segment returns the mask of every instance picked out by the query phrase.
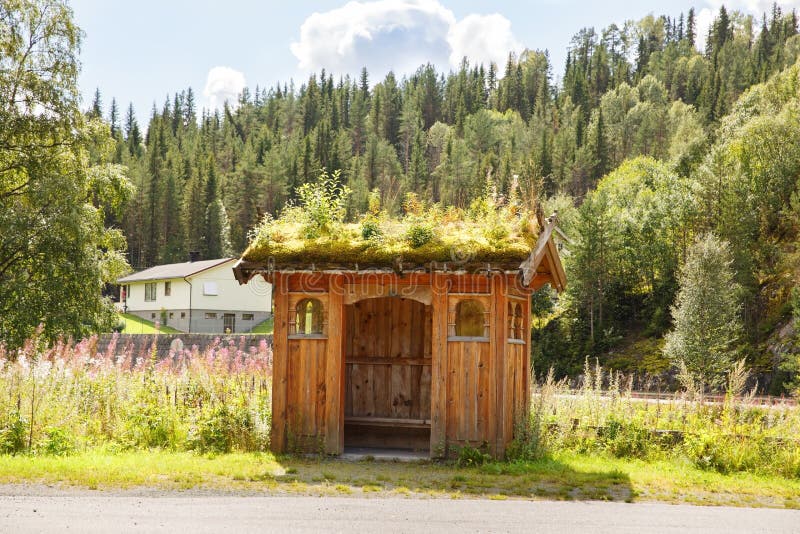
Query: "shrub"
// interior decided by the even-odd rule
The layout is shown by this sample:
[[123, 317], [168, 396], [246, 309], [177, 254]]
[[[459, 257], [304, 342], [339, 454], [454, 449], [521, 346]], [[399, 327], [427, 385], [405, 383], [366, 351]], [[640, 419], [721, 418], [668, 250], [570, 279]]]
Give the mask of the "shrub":
[[434, 235], [433, 228], [426, 223], [415, 223], [410, 226], [407, 231], [406, 237], [410, 245], [414, 248], [419, 248], [433, 240]]
[[187, 448], [197, 450], [201, 452], [223, 453], [230, 452], [232, 447], [231, 432], [231, 428], [234, 423], [230, 413], [225, 405], [218, 405], [204, 415], [197, 421], [196, 426], [190, 429], [187, 439]]
[[49, 427], [45, 433], [45, 439], [37, 446], [37, 452], [48, 455], [59, 456], [65, 456], [71, 454], [75, 451], [73, 440], [67, 432], [60, 428], [54, 427]]
[[303, 213], [306, 218], [303, 228], [303, 234], [305, 238], [312, 239], [333, 234], [336, 227], [342, 223], [345, 217], [347, 200], [351, 192], [349, 188], [340, 184], [340, 174], [338, 170], [330, 175], [324, 169], [316, 183], [306, 183], [298, 188], [297, 193], [303, 209]]
[[15, 454], [24, 451], [26, 447], [26, 428], [27, 424], [26, 420], [21, 417], [18, 411], [10, 413], [8, 419], [0, 424], [0, 454]]
[[651, 431], [635, 421], [624, 421], [612, 416], [599, 431], [599, 440], [598, 445], [612, 455], [619, 458], [645, 458], [654, 446]]
[[486, 443], [479, 448], [475, 448], [468, 445], [462, 447], [458, 449], [456, 462], [459, 467], [470, 467], [479, 466], [491, 461], [492, 457], [485, 451]]
[[376, 217], [370, 215], [370, 216], [365, 217], [361, 224], [361, 235], [364, 240], [379, 240], [382, 234], [379, 223]]

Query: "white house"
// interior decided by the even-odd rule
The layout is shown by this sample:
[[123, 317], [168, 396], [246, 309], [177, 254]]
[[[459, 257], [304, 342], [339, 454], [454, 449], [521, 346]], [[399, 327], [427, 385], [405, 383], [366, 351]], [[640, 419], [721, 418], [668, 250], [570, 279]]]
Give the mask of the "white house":
[[232, 267], [237, 260], [232, 258], [196, 261], [157, 266], [121, 278], [117, 281], [121, 286], [119, 307], [124, 311], [131, 313], [150, 321], [157, 321], [184, 332], [207, 333], [246, 332], [271, 316], [271, 286], [260, 278], [246, 285], [240, 285], [234, 278]]

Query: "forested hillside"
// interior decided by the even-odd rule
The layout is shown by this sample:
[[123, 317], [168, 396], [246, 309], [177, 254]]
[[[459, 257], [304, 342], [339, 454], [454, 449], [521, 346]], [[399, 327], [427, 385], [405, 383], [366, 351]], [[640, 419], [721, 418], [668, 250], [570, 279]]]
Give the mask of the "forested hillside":
[[[541, 317], [536, 335], [538, 371], [554, 363], [559, 373], [575, 373], [585, 359], [637, 341], [661, 339], [671, 326], [670, 309], [679, 286], [679, 271], [695, 238], [711, 230], [732, 245], [745, 334], [739, 342], [746, 355], [763, 369], [777, 367], [760, 346], [773, 324], [788, 318], [791, 289], [797, 282], [798, 174], [800, 170], [800, 135], [797, 122], [799, 41], [797, 16], [774, 7], [759, 20], [721, 7], [707, 35], [697, 35], [694, 10], [675, 16], [654, 16], [601, 29], [583, 28], [572, 39], [563, 74], [554, 72], [546, 52], [532, 50], [509, 58], [505, 65], [472, 65], [465, 59], [458, 71], [445, 73], [425, 64], [407, 78], [390, 73], [378, 82], [365, 69], [357, 79], [323, 71], [302, 82], [243, 91], [237, 103], [213, 112], [198, 111], [191, 88], [171, 96], [140, 125], [132, 107], [123, 110], [113, 98], [107, 110], [99, 91], [88, 115], [107, 119], [116, 142], [115, 162], [125, 165], [137, 191], [122, 216], [106, 221], [122, 228], [128, 240], [129, 262], [135, 268], [182, 260], [194, 249], [209, 258], [243, 251], [250, 231], [265, 215], [278, 215], [300, 185], [315, 180], [321, 170], [338, 171], [351, 190], [347, 216], [353, 220], [366, 211], [370, 191], [378, 191], [387, 211], [400, 213], [405, 193], [414, 192], [425, 202], [465, 207], [484, 191], [488, 178], [502, 195], [517, 182], [524, 200], [559, 209], [561, 226], [574, 241], [567, 261], [570, 289], [558, 303], [545, 293], [537, 299]], [[658, 373], [666, 368], [662, 357], [628, 360], [608, 357], [619, 366]], [[650, 353], [660, 353], [658, 341], [652, 341]]]

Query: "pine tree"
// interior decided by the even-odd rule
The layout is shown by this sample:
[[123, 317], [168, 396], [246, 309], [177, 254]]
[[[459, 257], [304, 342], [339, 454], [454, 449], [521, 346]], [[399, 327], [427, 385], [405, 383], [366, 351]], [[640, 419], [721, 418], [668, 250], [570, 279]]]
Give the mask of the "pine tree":
[[109, 122], [111, 134], [113, 138], [118, 139], [120, 135], [119, 112], [116, 99], [112, 98], [109, 116]]
[[693, 7], [689, 9], [686, 26], [686, 38], [694, 50], [696, 44], [696, 26], [695, 11]]
[[142, 139], [137, 120], [136, 121], [133, 105], [134, 104], [130, 103], [126, 114], [125, 131], [125, 137], [130, 156], [141, 156], [141, 149]]
[[219, 198], [208, 206], [205, 217], [206, 225], [206, 257], [214, 259], [228, 257], [232, 254], [230, 239], [230, 228], [226, 211], [223, 203]]
[[96, 88], [90, 110], [88, 113], [88, 117], [97, 119], [103, 117], [102, 101], [101, 94], [99, 88]]
[[681, 272], [680, 287], [672, 312], [674, 327], [667, 335], [664, 351], [675, 366], [684, 366], [705, 389], [718, 389], [723, 383], [725, 374], [730, 370], [738, 355], [737, 344], [742, 332], [738, 294], [739, 288], [734, 276], [730, 246], [710, 233], [700, 238], [690, 249], [686, 262]]
[[184, 250], [191, 251], [201, 251], [204, 243], [203, 239], [205, 224], [205, 194], [204, 168], [199, 165], [196, 169], [186, 160], [186, 185], [183, 196], [182, 217], [182, 223], [184, 231]]
[[428, 168], [425, 156], [425, 147], [424, 135], [421, 130], [417, 130], [414, 141], [409, 172], [409, 187], [411, 191], [416, 193], [423, 198], [427, 196], [428, 192]]
[[608, 156], [608, 152], [602, 108], [598, 107], [598, 113], [596, 126], [592, 140], [592, 155], [594, 164], [593, 171], [593, 178], [597, 180], [608, 172], [609, 168]]
[[196, 126], [197, 119], [196, 114], [196, 106], [194, 97], [194, 93], [191, 87], [189, 87], [186, 92], [186, 97], [184, 103], [185, 108], [185, 113], [184, 113], [187, 126], [191, 128]]

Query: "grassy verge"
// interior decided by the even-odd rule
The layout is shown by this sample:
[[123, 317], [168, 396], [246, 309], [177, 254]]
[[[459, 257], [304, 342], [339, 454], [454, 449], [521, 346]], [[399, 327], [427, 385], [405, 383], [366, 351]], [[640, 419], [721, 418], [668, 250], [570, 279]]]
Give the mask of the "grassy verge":
[[237, 453], [207, 456], [186, 452], [146, 451], [115, 453], [91, 450], [71, 456], [0, 456], [0, 483], [29, 483], [60, 484], [94, 489], [148, 487], [170, 490], [198, 488], [226, 491], [364, 496], [403, 495], [411, 497], [430, 496], [452, 498], [484, 497], [493, 499], [532, 498], [627, 501], [658, 501], [695, 504], [800, 508], [800, 480], [742, 474], [726, 475], [700, 470], [690, 464], [672, 460], [651, 462], [567, 453], [535, 462], [495, 463], [467, 468], [433, 462], [407, 463], [368, 461], [355, 462], [291, 457], [275, 457], [268, 453]]
[[122, 333], [127, 334], [153, 334], [157, 332], [168, 334], [181, 333], [180, 331], [166, 325], [162, 325], [157, 331], [154, 323], [141, 318], [135, 315], [125, 313], [127, 314], [119, 314], [120, 318], [126, 323]]
[[255, 326], [249, 333], [254, 334], [273, 334], [273, 318], [269, 318]]

